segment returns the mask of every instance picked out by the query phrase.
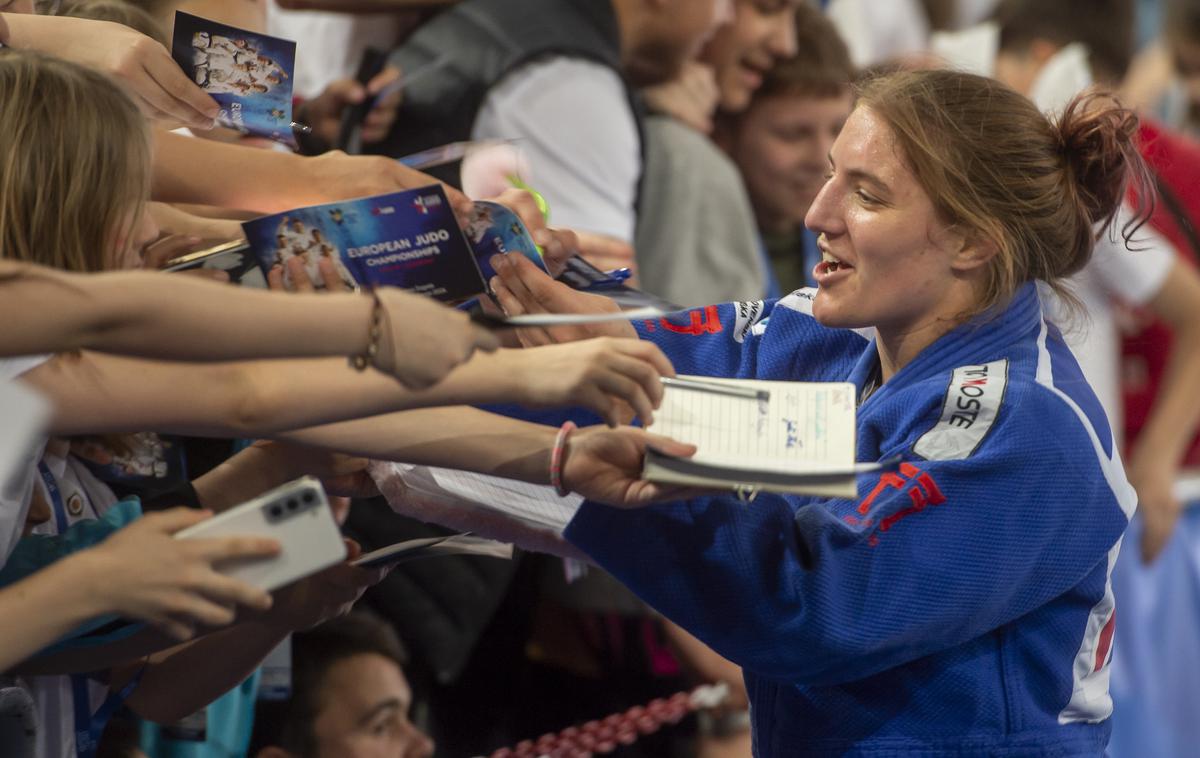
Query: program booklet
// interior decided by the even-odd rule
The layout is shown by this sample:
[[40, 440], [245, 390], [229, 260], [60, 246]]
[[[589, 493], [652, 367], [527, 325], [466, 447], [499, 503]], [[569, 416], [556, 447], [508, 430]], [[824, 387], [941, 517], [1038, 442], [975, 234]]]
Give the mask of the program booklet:
[[300, 208], [243, 222], [249, 244], [265, 272], [297, 256], [303, 260], [307, 275], [318, 288], [321, 284], [318, 266], [321, 257], [331, 259], [344, 282], [351, 286], [394, 286], [454, 303], [488, 292], [487, 282], [494, 273], [488, 261], [496, 253], [520, 252], [545, 270], [539, 253], [523, 223], [509, 208], [487, 201], [477, 202], [463, 232], [441, 185], [435, 184], [413, 190]]
[[690, 386], [666, 386], [661, 407], [648, 431], [698, 446], [698, 452], [691, 458], [676, 458], [651, 450], [647, 452], [642, 476], [651, 481], [710, 489], [729, 489], [852, 498], [856, 496], [856, 474], [883, 469], [888, 463], [856, 464], [856, 389], [851, 383], [809, 383], [682, 376], [678, 378]]
[[296, 46], [294, 42], [233, 27], [177, 10], [171, 48], [172, 57], [192, 80], [221, 105], [218, 124], [250, 135], [266, 138], [296, 147], [292, 124], [293, 76], [295, 65]]

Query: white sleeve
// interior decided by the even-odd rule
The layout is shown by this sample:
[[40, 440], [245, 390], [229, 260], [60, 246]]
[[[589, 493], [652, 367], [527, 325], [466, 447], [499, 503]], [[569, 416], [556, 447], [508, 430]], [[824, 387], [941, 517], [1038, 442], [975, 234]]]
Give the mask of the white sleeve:
[[520, 67], [490, 91], [473, 126], [472, 139], [513, 139], [529, 165], [528, 183], [546, 198], [554, 225], [608, 235], [632, 243], [636, 220], [635, 200], [641, 165], [640, 138], [625, 88], [617, 73], [596, 62], [558, 57]]
[[1146, 304], [1160, 292], [1177, 255], [1174, 245], [1147, 224], [1137, 230], [1127, 248], [1125, 241], [1120, 235], [1124, 226], [1132, 217], [1130, 209], [1124, 205], [1111, 227], [1115, 234], [1106, 232], [1097, 243], [1091, 263], [1102, 287], [1114, 297], [1128, 304], [1138, 306]]
[[34, 484], [35, 467], [45, 445], [44, 424], [49, 418], [50, 411], [48, 403], [29, 388], [11, 380], [45, 362], [49, 355], [14, 358], [0, 358], [0, 416], [4, 421], [0, 434], [0, 567], [6, 559], [22, 532]]

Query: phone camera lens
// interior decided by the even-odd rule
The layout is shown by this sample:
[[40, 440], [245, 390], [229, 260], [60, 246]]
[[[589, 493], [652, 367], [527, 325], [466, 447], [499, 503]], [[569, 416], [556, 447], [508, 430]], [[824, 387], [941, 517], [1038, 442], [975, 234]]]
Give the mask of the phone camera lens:
[[287, 501], [287, 509], [290, 511], [294, 511], [298, 508], [299, 504], [297, 500], [293, 498]]
[[279, 505], [275, 505], [270, 508], [270, 515], [277, 518], [281, 516], [283, 511]]
[[306, 492], [302, 494], [302, 499], [305, 504], [312, 504], [315, 500], [315, 495], [311, 492]]

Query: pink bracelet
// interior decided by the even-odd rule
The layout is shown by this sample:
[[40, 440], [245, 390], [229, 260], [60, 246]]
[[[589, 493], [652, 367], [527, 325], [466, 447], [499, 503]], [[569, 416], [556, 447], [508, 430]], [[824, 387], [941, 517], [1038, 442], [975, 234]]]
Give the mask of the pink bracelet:
[[566, 444], [570, 435], [577, 427], [573, 421], [566, 421], [558, 430], [551, 456], [549, 473], [550, 483], [559, 497], [566, 497], [571, 491], [565, 488], [563, 482], [563, 468], [565, 461]]

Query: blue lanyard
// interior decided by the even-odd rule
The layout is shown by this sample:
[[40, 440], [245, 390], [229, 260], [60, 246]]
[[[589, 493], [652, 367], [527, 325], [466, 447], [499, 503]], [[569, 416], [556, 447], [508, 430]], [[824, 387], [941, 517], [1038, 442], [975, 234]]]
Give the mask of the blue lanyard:
[[69, 525], [60, 489], [54, 476], [45, 462], [41, 460], [38, 464], [38, 469], [52, 504], [57, 530], [59, 536], [65, 535]]
[[99, 741], [109, 720], [139, 684], [144, 671], [144, 667], [119, 691], [110, 693], [96, 712], [92, 714], [90, 710], [90, 695], [87, 676], [82, 674], [71, 674], [71, 680], [74, 705], [76, 754], [78, 758], [94, 758], [98, 748]]
[[[87, 676], [82, 674], [70, 674], [74, 712], [76, 753], [79, 758], [94, 758], [101, 737], [107, 723], [140, 682], [143, 671], [139, 671], [120, 691], [111, 693], [94, 715], [91, 711], [91, 702]], [[43, 460], [38, 463], [38, 469], [50, 499], [59, 536], [63, 536], [70, 527], [61, 492], [56, 479]]]

